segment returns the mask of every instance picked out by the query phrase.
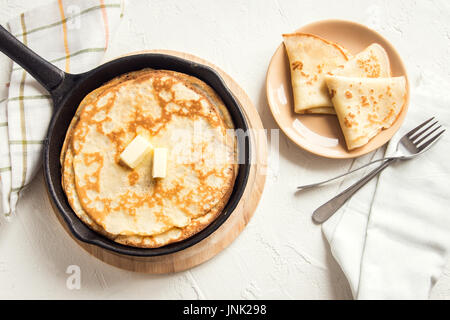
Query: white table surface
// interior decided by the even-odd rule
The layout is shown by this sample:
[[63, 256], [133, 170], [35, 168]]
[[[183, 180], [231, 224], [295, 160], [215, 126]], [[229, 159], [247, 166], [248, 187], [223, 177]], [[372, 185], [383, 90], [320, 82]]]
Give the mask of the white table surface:
[[[331, 255], [320, 228], [312, 223], [310, 216], [314, 209], [337, 192], [338, 183], [314, 191], [295, 195], [294, 190], [297, 185], [325, 178], [347, 170], [352, 161], [322, 159], [299, 149], [280, 133], [279, 168], [272, 166], [261, 202], [250, 224], [231, 246], [210, 261], [188, 271], [167, 275], [145, 275], [119, 270], [93, 258], [79, 247], [65, 232], [53, 213], [46, 195], [41, 172], [24, 193], [18, 207], [18, 214], [9, 222], [0, 221], [0, 298], [166, 299], [349, 299], [351, 295], [346, 279]], [[190, 0], [133, 0], [128, 3], [125, 15], [118, 31], [113, 37], [106, 58], [133, 51], [148, 49], [171, 49], [191, 53], [213, 62], [232, 76], [246, 91], [256, 106], [266, 128], [277, 128], [267, 105], [265, 93], [265, 75], [271, 56], [281, 41], [281, 34], [292, 31], [304, 24], [317, 20], [332, 18], [347, 19], [366, 24], [378, 31], [393, 43], [405, 60], [409, 73], [412, 89], [421, 86], [448, 96], [450, 92], [450, 0], [425, 1], [333, 0], [254, 0], [250, 1], [228, 0]], [[24, 11], [50, 0], [0, 0], [0, 24]], [[450, 299], [450, 266], [434, 288], [431, 297], [437, 299]], [[81, 272], [81, 289], [69, 290], [66, 285], [68, 265], [79, 265]], [[5, 57], [0, 54], [0, 71], [8, 65]], [[0, 83], [8, 82], [4, 72], [0, 72]]]

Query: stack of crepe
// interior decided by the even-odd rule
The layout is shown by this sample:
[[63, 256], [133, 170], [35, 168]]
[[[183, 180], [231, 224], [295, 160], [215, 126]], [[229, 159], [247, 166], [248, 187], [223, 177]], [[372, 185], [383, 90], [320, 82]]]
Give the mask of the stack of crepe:
[[406, 101], [406, 77], [391, 77], [389, 58], [383, 47], [375, 43], [353, 57], [346, 49], [339, 45], [314, 35], [301, 33], [283, 35], [285, 46], [289, 57], [294, 103], [294, 112], [302, 114], [336, 114], [338, 118], [349, 150], [363, 146], [383, 129], [389, 128], [395, 121], [400, 113]]
[[[199, 79], [177, 72], [145, 69], [127, 74], [114, 79], [87, 95], [81, 103], [69, 127], [61, 153], [62, 185], [71, 206], [79, 218], [92, 229], [122, 244], [149, 248], [158, 247], [188, 238], [206, 227], [221, 213], [232, 191], [237, 171], [235, 163], [236, 141], [232, 135], [233, 123], [226, 107], [214, 90]], [[120, 163], [120, 154], [137, 135], [145, 137], [155, 147], [163, 147], [168, 149], [167, 175], [162, 179], [152, 179], [152, 159], [151, 154], [133, 169]]]

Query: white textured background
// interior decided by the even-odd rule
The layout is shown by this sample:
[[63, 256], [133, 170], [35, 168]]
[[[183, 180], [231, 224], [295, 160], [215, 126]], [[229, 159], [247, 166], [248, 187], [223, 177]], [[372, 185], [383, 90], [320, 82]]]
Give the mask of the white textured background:
[[[310, 215], [315, 208], [337, 192], [338, 184], [297, 195], [293, 192], [297, 185], [322, 179], [347, 170], [352, 162], [321, 159], [299, 149], [280, 133], [280, 166], [271, 170], [261, 202], [249, 226], [231, 246], [212, 260], [187, 272], [156, 276], [126, 272], [107, 265], [87, 254], [74, 243], [59, 224], [50, 207], [41, 173], [24, 193], [18, 208], [18, 215], [10, 222], [0, 223], [0, 298], [116, 298], [175, 299], [184, 298], [251, 299], [255, 298], [344, 299], [352, 298], [345, 277], [331, 256], [320, 229], [311, 222]], [[412, 89], [420, 87], [438, 95], [450, 96], [450, 0], [339, 0], [255, 0], [249, 1], [227, 0], [177, 0], [131, 0], [118, 32], [114, 36], [106, 57], [113, 57], [130, 51], [159, 48], [189, 52], [211, 61], [229, 73], [247, 92], [257, 107], [266, 128], [277, 128], [267, 106], [264, 90], [266, 69], [273, 53], [281, 41], [281, 33], [291, 32], [304, 24], [320, 19], [335, 18], [354, 20], [372, 27], [390, 40], [404, 58], [408, 68]], [[25, 10], [50, 1], [0, 0], [0, 24]], [[66, 289], [66, 268], [71, 264], [80, 265], [82, 276], [81, 290]], [[450, 268], [448, 268], [432, 292], [432, 298], [450, 299]], [[8, 81], [3, 71], [8, 65], [8, 60], [0, 54], [0, 84]]]

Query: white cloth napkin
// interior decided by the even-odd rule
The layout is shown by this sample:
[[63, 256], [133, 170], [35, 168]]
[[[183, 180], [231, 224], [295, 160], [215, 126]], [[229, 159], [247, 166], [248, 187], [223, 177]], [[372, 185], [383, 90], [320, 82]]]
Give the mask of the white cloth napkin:
[[[47, 5], [31, 10], [8, 22], [7, 28], [12, 34], [37, 53], [64, 71], [72, 73], [81, 73], [99, 65], [112, 35], [118, 26], [123, 8], [121, 0], [59, 0]], [[2, 88], [6, 96], [0, 99], [0, 166], [2, 209], [3, 213], [8, 216], [14, 213], [20, 192], [33, 178], [41, 164], [42, 141], [45, 137], [52, 112], [52, 104], [49, 94], [28, 74], [18, 64], [12, 63], [10, 82], [7, 88]]]
[[[433, 286], [445, 267], [450, 247], [450, 131], [446, 133], [429, 151], [415, 159], [395, 163], [383, 171], [379, 177], [378, 181], [374, 181], [361, 190], [339, 212], [323, 225], [322, 229], [329, 243], [333, 254], [349, 281], [353, 296], [358, 299], [427, 299]], [[394, 153], [398, 140], [405, 133], [433, 115], [447, 128], [450, 128], [450, 102], [417, 91], [412, 97], [406, 121], [387, 147], [386, 156]]]

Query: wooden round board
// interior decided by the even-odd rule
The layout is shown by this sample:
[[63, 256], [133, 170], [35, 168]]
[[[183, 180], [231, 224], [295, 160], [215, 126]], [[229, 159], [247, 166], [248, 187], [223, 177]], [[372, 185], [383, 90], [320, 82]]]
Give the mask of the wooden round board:
[[195, 245], [184, 250], [168, 255], [153, 257], [137, 257], [120, 255], [90, 244], [82, 242], [74, 238], [66, 226], [60, 215], [54, 210], [57, 217], [70, 236], [84, 249], [92, 255], [104, 262], [119, 268], [131, 271], [155, 274], [171, 273], [186, 270], [196, 266], [212, 258], [228, 246], [243, 230], [253, 215], [262, 194], [266, 178], [267, 156], [266, 134], [262, 134], [264, 129], [259, 114], [249, 98], [241, 87], [227, 74], [216, 66], [198, 57], [184, 53], [166, 50], [151, 50], [129, 54], [150, 53], [162, 53], [176, 56], [203, 64], [211, 67], [219, 73], [242, 106], [249, 125], [253, 129], [249, 136], [252, 150], [252, 164], [246, 189], [237, 207], [224, 224], [211, 235]]

